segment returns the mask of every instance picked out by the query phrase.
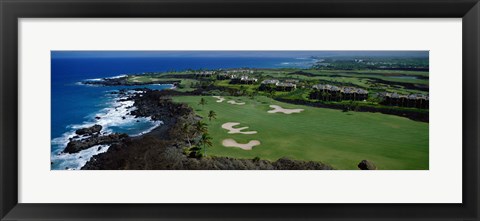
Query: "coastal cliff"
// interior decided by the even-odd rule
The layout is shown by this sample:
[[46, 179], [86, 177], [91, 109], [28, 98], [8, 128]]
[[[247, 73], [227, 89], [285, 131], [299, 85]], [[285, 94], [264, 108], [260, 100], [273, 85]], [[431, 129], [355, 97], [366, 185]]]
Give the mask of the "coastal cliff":
[[96, 80], [86, 80], [82, 81], [83, 84], [92, 85], [113, 86], [137, 86], [142, 85], [161, 84], [169, 84], [176, 85], [181, 82], [178, 80], [160, 80], [145, 82], [136, 82], [128, 81], [128, 76], [119, 76], [121, 77], [108, 78], [104, 78]]

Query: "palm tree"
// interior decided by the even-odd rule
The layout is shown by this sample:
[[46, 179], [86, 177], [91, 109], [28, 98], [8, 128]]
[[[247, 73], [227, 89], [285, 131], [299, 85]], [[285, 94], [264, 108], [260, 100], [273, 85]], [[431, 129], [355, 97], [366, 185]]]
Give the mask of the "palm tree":
[[182, 131], [185, 135], [189, 144], [190, 149], [192, 145], [191, 144], [189, 136], [190, 131], [191, 127], [190, 124], [186, 123], [185, 122], [182, 126]]
[[207, 105], [207, 101], [202, 97], [199, 103], [199, 105], [202, 105], [202, 109], [206, 103]]
[[269, 94], [268, 94], [270, 98], [273, 98], [274, 97], [276, 92], [275, 89], [271, 89], [269, 92]]
[[322, 100], [325, 101], [327, 100], [327, 95], [328, 97], [327, 92], [323, 91], [322, 91], [321, 94]]
[[202, 133], [207, 133], [208, 131], [208, 127], [207, 127], [208, 125], [202, 121], [197, 121], [197, 123], [195, 125], [196, 131]]
[[243, 85], [241, 85], [239, 89], [239, 92], [240, 90], [242, 97], [246, 91], [245, 86]]
[[210, 110], [208, 116], [210, 122], [212, 119], [216, 119], [216, 113], [212, 110]]
[[254, 97], [258, 95], [259, 91], [258, 87], [257, 89], [256, 87], [253, 92], [252, 96], [254, 96]]
[[207, 146], [211, 147], [213, 145], [212, 141], [212, 137], [210, 137], [208, 133], [203, 133], [201, 139], [199, 141], [199, 145], [202, 145], [204, 150], [204, 156], [207, 156], [206, 151]]

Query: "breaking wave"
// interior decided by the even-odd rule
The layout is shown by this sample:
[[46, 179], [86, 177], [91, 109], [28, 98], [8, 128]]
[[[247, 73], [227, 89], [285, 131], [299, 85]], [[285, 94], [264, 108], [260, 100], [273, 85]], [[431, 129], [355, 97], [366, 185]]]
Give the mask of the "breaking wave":
[[135, 93], [139, 93], [142, 91], [129, 91], [123, 95], [109, 93], [105, 96], [111, 96], [111, 101], [107, 107], [100, 110], [85, 117], [87, 120], [80, 124], [76, 124], [67, 126], [67, 132], [61, 136], [51, 140], [52, 147], [51, 160], [51, 168], [54, 170], [63, 170], [67, 169], [72, 170], [80, 169], [93, 156], [107, 151], [109, 146], [107, 145], [98, 145], [79, 152], [70, 154], [62, 152], [67, 145], [69, 141], [75, 139], [76, 134], [75, 130], [82, 128], [90, 127], [97, 124], [102, 126], [102, 135], [106, 135], [112, 133], [126, 133], [130, 136], [139, 136], [149, 132], [162, 124], [162, 121], [155, 121], [148, 117], [136, 117], [130, 114], [137, 108], [133, 106], [135, 101], [125, 99]]

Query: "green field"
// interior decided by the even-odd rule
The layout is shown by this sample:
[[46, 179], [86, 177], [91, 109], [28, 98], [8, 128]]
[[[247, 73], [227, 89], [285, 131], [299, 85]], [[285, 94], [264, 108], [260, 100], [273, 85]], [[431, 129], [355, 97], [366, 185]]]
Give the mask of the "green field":
[[[207, 152], [208, 156], [222, 156], [238, 158], [251, 158], [258, 157], [262, 159], [273, 160], [283, 157], [300, 160], [319, 161], [330, 165], [337, 169], [358, 169], [357, 164], [362, 160], [368, 160], [374, 162], [379, 169], [390, 170], [423, 170], [429, 168], [428, 123], [419, 122], [396, 116], [377, 113], [355, 112], [343, 112], [339, 110], [311, 107], [281, 103], [266, 97], [258, 96], [251, 99], [247, 97], [227, 97], [223, 103], [217, 103], [215, 98], [207, 96], [203, 97], [208, 102], [205, 106], [198, 105], [201, 96], [184, 96], [172, 98], [177, 102], [188, 103], [209, 125], [209, 132], [213, 139], [213, 146], [209, 148]], [[240, 143], [246, 143], [250, 140], [258, 140], [262, 143], [249, 151], [234, 147], [223, 147], [222, 141], [229, 138], [233, 139]], [[221, 129], [221, 125], [228, 122], [237, 122], [242, 123], [237, 127], [249, 127], [246, 131], [256, 131], [259, 133], [250, 135], [238, 134], [228, 134], [226, 129]], [[271, 104], [278, 105], [284, 108], [297, 108], [304, 109], [304, 112], [287, 115], [282, 113], [267, 113]], [[209, 121], [207, 115], [210, 110], [217, 112], [217, 119]], [[246, 102], [246, 105], [236, 105], [225, 103], [229, 100]]]

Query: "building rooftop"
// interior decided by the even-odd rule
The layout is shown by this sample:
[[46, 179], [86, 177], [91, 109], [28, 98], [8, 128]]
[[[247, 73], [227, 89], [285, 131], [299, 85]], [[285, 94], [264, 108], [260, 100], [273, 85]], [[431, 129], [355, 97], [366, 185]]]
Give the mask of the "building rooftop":
[[263, 84], [278, 84], [279, 82], [279, 80], [273, 79], [268, 79], [261, 82]]
[[197, 72], [194, 74], [201, 75], [212, 75], [215, 73], [212, 71], [200, 71], [202, 72]]
[[253, 73], [253, 70], [243, 69], [235, 69], [233, 70], [228, 70], [225, 72], [230, 73]]
[[284, 82], [280, 83], [278, 83], [277, 86], [284, 87], [296, 87], [296, 84]]
[[284, 82], [289, 83], [298, 83], [299, 81], [300, 80], [292, 79], [286, 79], [288, 80], [284, 80]]
[[385, 92], [386, 93], [378, 93], [382, 96], [394, 98], [404, 98], [412, 100], [418, 100], [423, 99], [428, 100], [429, 98], [429, 96], [428, 95], [418, 94], [412, 94], [406, 95], [402, 94]]
[[313, 86], [314, 89], [324, 90], [335, 91], [341, 91], [342, 93], [351, 94], [355, 93], [360, 94], [368, 94], [368, 91], [363, 89], [352, 87], [340, 87], [329, 85], [318, 84]]
[[336, 86], [328, 85], [318, 84], [313, 86], [314, 89], [325, 90], [336, 91], [340, 91], [340, 88]]

